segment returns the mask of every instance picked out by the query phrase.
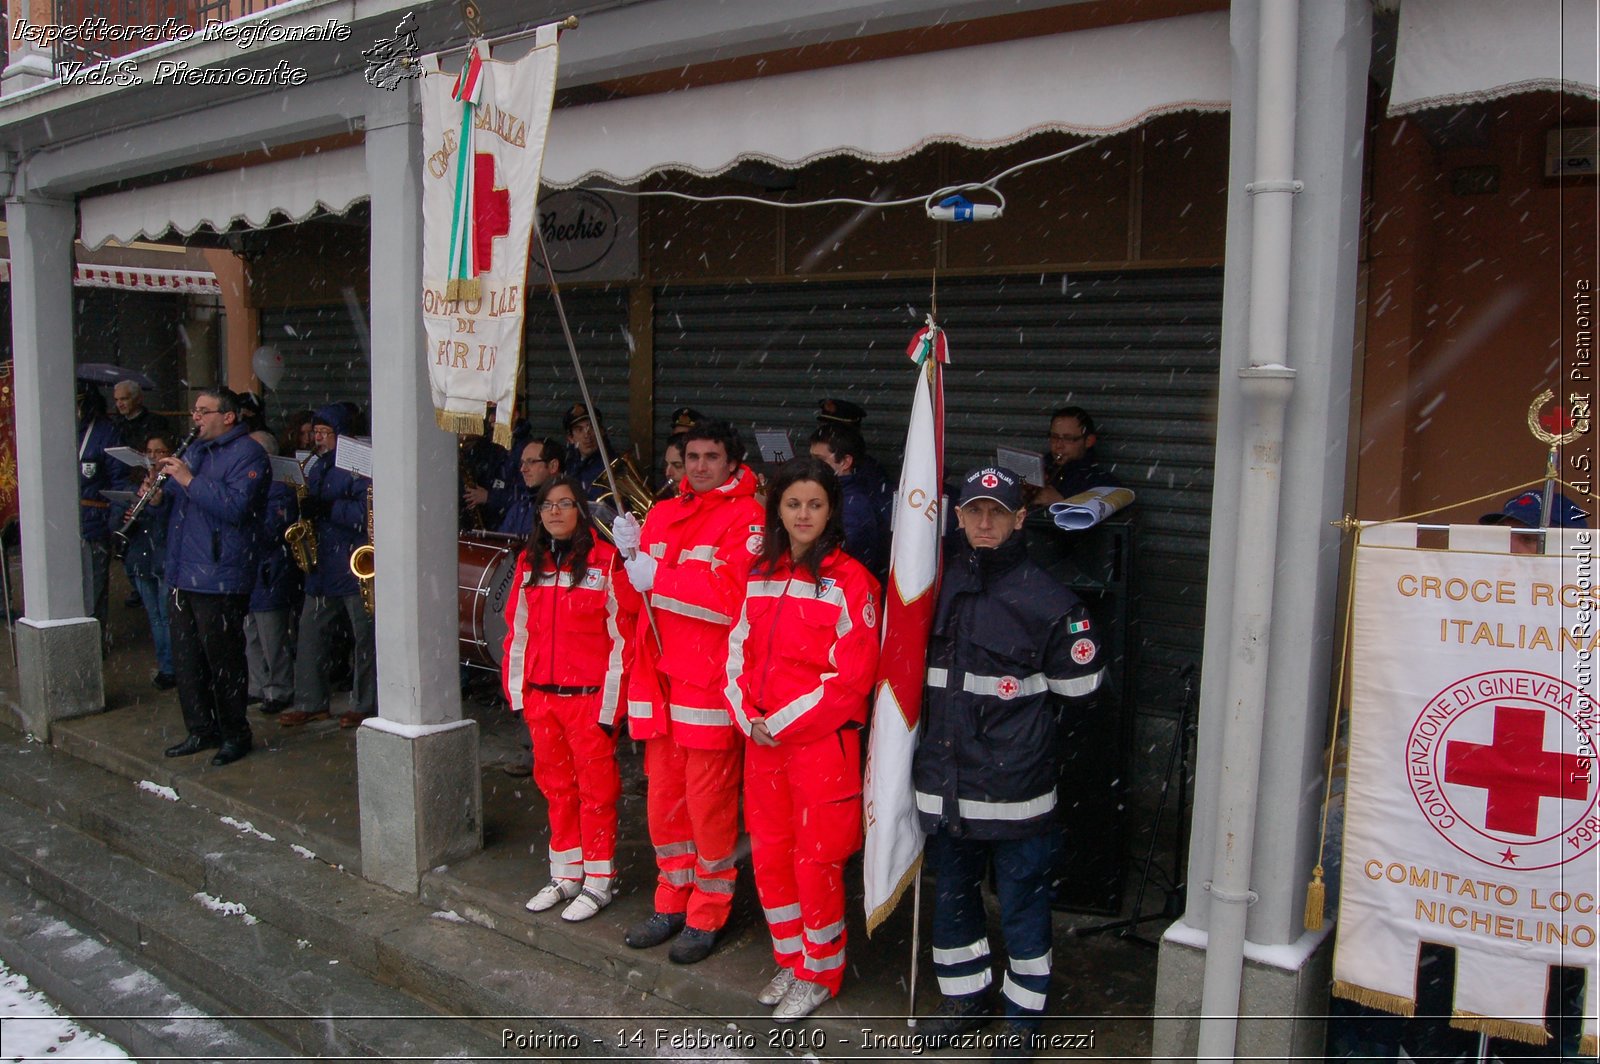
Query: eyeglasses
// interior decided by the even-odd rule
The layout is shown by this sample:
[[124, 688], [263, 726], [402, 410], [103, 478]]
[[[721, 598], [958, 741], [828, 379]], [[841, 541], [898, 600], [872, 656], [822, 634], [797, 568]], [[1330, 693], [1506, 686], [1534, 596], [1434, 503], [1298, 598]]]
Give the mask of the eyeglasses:
[[1086, 438], [1087, 433], [1082, 433], [1074, 435], [1054, 433], [1049, 433], [1048, 437], [1051, 442], [1074, 443], [1080, 442]]
[[578, 504], [573, 499], [563, 499], [558, 501], [546, 502], [539, 507], [541, 513], [546, 513], [569, 512], [577, 509]]
[[524, 468], [540, 464], [547, 464], [549, 460], [540, 458], [535, 459], [521, 459], [520, 466]]
[[216, 409], [205, 409], [197, 406], [191, 410], [191, 414], [195, 417], [201, 417], [221, 413], [220, 408]]

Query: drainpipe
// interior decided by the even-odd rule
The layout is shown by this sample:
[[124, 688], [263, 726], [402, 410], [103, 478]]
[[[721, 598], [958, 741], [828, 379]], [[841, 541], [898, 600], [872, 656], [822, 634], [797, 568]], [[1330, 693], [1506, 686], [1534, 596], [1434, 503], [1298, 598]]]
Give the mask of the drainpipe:
[[1249, 890], [1266, 704], [1285, 418], [1295, 374], [1287, 365], [1292, 198], [1302, 186], [1293, 180], [1298, 42], [1298, 0], [1261, 0], [1259, 11], [1254, 181], [1246, 186], [1252, 213], [1248, 365], [1237, 372], [1246, 418], [1231, 630], [1235, 644], [1228, 663], [1217, 818], [1197, 1059], [1224, 1062], [1235, 1058], [1247, 912], [1256, 895]]

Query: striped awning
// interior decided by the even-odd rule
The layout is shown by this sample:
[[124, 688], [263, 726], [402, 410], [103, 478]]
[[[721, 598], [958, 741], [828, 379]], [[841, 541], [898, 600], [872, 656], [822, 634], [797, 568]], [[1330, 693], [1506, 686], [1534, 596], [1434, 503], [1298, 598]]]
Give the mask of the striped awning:
[[[74, 287], [166, 292], [177, 294], [221, 295], [221, 286], [216, 277], [208, 272], [91, 265], [78, 265], [75, 270]], [[11, 264], [9, 259], [0, 259], [0, 282], [9, 282], [11, 278]]]

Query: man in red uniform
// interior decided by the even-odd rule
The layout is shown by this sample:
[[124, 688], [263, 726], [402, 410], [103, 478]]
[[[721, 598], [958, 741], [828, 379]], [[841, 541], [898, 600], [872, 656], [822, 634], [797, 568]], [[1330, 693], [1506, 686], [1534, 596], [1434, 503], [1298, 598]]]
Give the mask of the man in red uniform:
[[629, 930], [624, 941], [632, 948], [649, 948], [677, 936], [669, 956], [675, 963], [692, 964], [710, 955], [730, 912], [736, 872], [734, 865], [743, 738], [734, 725], [724, 691], [728, 636], [741, 611], [748, 572], [763, 544], [764, 510], [755, 499], [756, 474], [742, 463], [744, 448], [731, 424], [705, 420], [688, 429], [684, 438], [685, 478], [681, 495], [654, 505], [641, 531], [631, 515], [619, 518], [614, 530], [617, 547], [631, 558], [624, 564], [633, 587], [647, 595], [653, 616], [641, 618], [634, 668], [629, 678], [628, 711], [631, 736], [645, 742], [649, 827], [659, 871], [652, 915]]

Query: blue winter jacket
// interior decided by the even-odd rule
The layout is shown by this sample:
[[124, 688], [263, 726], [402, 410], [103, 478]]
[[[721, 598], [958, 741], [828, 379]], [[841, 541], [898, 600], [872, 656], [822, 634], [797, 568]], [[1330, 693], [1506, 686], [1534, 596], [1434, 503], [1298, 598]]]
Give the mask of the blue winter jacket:
[[308, 501], [316, 500], [312, 517], [317, 539], [317, 564], [305, 580], [304, 591], [307, 596], [341, 597], [359, 594], [359, 584], [349, 570], [349, 559], [355, 547], [366, 542], [368, 478], [359, 476], [335, 465], [336, 450], [317, 458], [307, 473]]
[[115, 482], [116, 472], [113, 467], [121, 464], [105, 454], [105, 448], [121, 444], [120, 435], [115, 425], [106, 417], [95, 417], [86, 425], [78, 425], [80, 505], [80, 535], [84, 540], [105, 541], [112, 531], [109, 504], [101, 492], [118, 486]]
[[165, 491], [173, 497], [173, 510], [168, 526], [166, 580], [171, 588], [209, 594], [248, 594], [254, 585], [260, 538], [271, 480], [270, 464], [263, 448], [249, 437], [247, 427], [238, 424], [213, 441], [195, 441], [182, 457], [195, 475], [186, 489], [174, 479], [167, 481]]
[[295, 489], [288, 484], [274, 480], [269, 489], [265, 519], [260, 527], [260, 553], [255, 584], [251, 592], [249, 611], [260, 612], [291, 608], [300, 590], [300, 572], [291, 559], [284, 538], [284, 532], [298, 517], [298, 504]]

